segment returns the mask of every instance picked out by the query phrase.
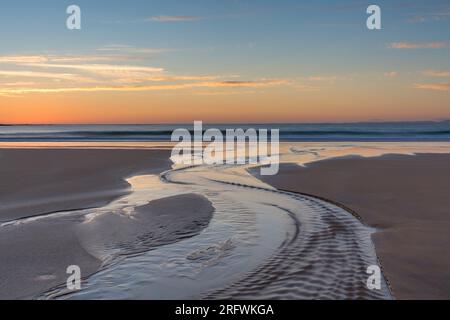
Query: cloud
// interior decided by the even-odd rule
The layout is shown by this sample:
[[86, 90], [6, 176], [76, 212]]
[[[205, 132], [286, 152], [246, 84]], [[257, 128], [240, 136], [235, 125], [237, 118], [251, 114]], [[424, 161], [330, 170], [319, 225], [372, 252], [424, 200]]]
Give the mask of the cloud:
[[289, 80], [281, 79], [262, 79], [255, 81], [226, 81], [214, 82], [202, 83], [206, 87], [212, 87], [216, 88], [225, 87], [231, 87], [236, 88], [241, 87], [250, 88], [254, 88], [271, 87], [285, 85], [289, 84], [290, 82]]
[[28, 66], [47, 68], [75, 69], [78, 70], [96, 72], [119, 71], [134, 71], [138, 72], [159, 73], [164, 71], [164, 69], [160, 68], [141, 66], [120, 65], [104, 64], [59, 64], [37, 63], [29, 63]]
[[289, 80], [272, 80], [264, 79], [259, 81], [232, 81], [210, 82], [177, 83], [173, 84], [151, 85], [139, 85], [117, 86], [102, 86], [80, 87], [68, 87], [46, 88], [26, 88], [0, 89], [0, 95], [16, 95], [30, 93], [63, 93], [86, 92], [124, 92], [155, 91], [178, 90], [197, 88], [221, 88], [228, 87], [237, 88], [241, 87], [248, 88], [253, 88], [274, 87], [289, 83]]
[[414, 86], [416, 89], [420, 89], [438, 91], [450, 91], [450, 83], [430, 83], [426, 84], [414, 84]]
[[31, 78], [42, 78], [58, 80], [84, 81], [88, 81], [92, 80], [75, 74], [59, 73], [40, 72], [32, 71], [18, 71], [0, 70], [0, 76], [11, 77], [17, 77], [22, 78], [20, 77]]
[[384, 73], [384, 76], [387, 77], [391, 78], [396, 77], [398, 76], [398, 72], [394, 71], [392, 71]]
[[450, 77], [450, 71], [439, 71], [431, 70], [427, 70], [423, 72], [424, 75], [434, 77]]
[[154, 75], [150, 76], [145, 74], [134, 74], [127, 77], [120, 77], [114, 80], [115, 83], [131, 83], [154, 82], [170, 82], [193, 81], [207, 81], [214, 80], [220, 77], [214, 76], [185, 76], [181, 75], [179, 76], [175, 75], [173, 76], [169, 76], [161, 75], [163, 76]]
[[[143, 66], [120, 65], [104, 64], [47, 64], [49, 63], [39, 64], [32, 63], [26, 64], [27, 66], [51, 69], [51, 68], [62, 69], [73, 69], [78, 71], [92, 73], [104, 77], [109, 77], [112, 82], [119, 83], [139, 83], [148, 81], [149, 82], [167, 82], [190, 81], [210, 81], [219, 78], [219, 76], [215, 76], [201, 75], [197, 76], [193, 75], [169, 75], [165, 74], [165, 70], [163, 68]], [[105, 81], [109, 79], [102, 79]]]
[[5, 64], [5, 63], [16, 64], [21, 64], [44, 63], [50, 63], [54, 62], [61, 63], [74, 62], [72, 63], [89, 62], [96, 62], [115, 61], [119, 61], [126, 60], [126, 57], [117, 55], [44, 55], [25, 55], [23, 56], [0, 56], [0, 63]]
[[447, 47], [448, 43], [446, 42], [396, 42], [388, 44], [390, 45], [387, 46], [392, 49], [438, 49], [442, 48]]
[[[238, 76], [222, 75], [171, 74], [165, 68], [150, 66], [145, 63], [133, 63], [109, 62], [115, 60], [117, 56], [103, 55], [103, 52], [112, 53], [134, 52], [143, 53], [150, 53], [151, 49], [139, 49], [125, 45], [109, 45], [96, 50], [97, 53], [102, 52], [102, 54], [86, 55], [22, 55], [0, 56], [0, 95], [5, 96], [38, 93], [104, 92], [108, 91], [121, 92], [175, 90], [198, 89], [193, 91], [202, 92], [223, 91], [224, 94], [233, 92], [254, 91], [260, 88], [268, 88], [282, 86], [294, 87], [296, 80], [267, 78], [243, 79]], [[100, 63], [103, 59], [108, 62]]]
[[189, 22], [201, 20], [201, 18], [197, 16], [185, 16], [187, 15], [181, 16], [175, 16], [165, 15], [161, 15], [159, 16], [155, 16], [148, 19], [148, 20], [156, 22]]
[[230, 91], [226, 90], [228, 91], [195, 91], [192, 93], [193, 95], [204, 96], [222, 96], [241, 95], [246, 95], [262, 93], [260, 92], [262, 91], [248, 90]]
[[409, 23], [422, 23], [428, 20], [427, 19], [425, 16], [412, 16], [407, 19], [408, 24]]
[[146, 91], [169, 90], [182, 89], [189, 88], [189, 85], [182, 84], [180, 85], [167, 85], [155, 86], [157, 85], [149, 86], [105, 86], [83, 87], [71, 87], [49, 88], [26, 88], [4, 89], [0, 89], [0, 95], [22, 94], [31, 93], [63, 93], [86, 92], [112, 92], [135, 91]]
[[50, 56], [47, 61], [50, 62], [67, 63], [67, 62], [71, 63], [88, 62], [115, 61], [122, 60], [121, 57], [115, 56], [97, 56], [93, 55], [91, 56]]
[[[137, 83], [145, 81], [176, 81], [175, 77], [170, 78], [162, 73], [166, 71], [162, 68], [140, 65], [132, 65], [112, 63], [91, 63], [94, 62], [112, 62], [120, 59], [115, 56], [81, 55], [34, 55], [24, 56], [16, 55], [14, 56], [0, 56], [0, 75], [11, 78], [18, 78], [7, 82], [22, 82], [21, 78], [45, 78], [54, 81], [66, 81], [87, 82], [91, 83], [96, 82]], [[187, 76], [178, 80], [194, 80]], [[195, 80], [212, 80], [207, 78], [199, 78]], [[8, 66], [2, 70], [1, 65]]]
[[318, 87], [307, 85], [302, 84], [293, 85], [295, 86], [293, 87], [298, 91], [303, 92], [307, 92], [320, 91], [320, 88]]
[[308, 77], [309, 82], [310, 81], [324, 82], [328, 81], [331, 82], [336, 80], [338, 78], [335, 76], [312, 76]]
[[8, 83], [2, 83], [2, 85], [7, 86], [17, 87], [22, 86], [22, 87], [25, 86], [29, 86], [37, 84], [34, 82], [10, 82]]
[[48, 58], [44, 56], [34, 55], [30, 55], [26, 56], [0, 56], [0, 63], [40, 63], [47, 62]]
[[62, 54], [28, 55], [12, 55], [0, 56], [0, 63], [4, 64], [8, 63], [13, 64], [51, 63], [71, 63], [94, 62], [107, 62], [133, 60], [143, 60], [150, 57], [152, 55], [178, 51], [174, 49], [162, 48], [150, 48], [136, 47], [127, 45], [115, 44], [111, 44], [95, 49], [95, 54], [77, 55]]
[[163, 48], [145, 48], [132, 46], [128, 45], [118, 44], [111, 44], [109, 45], [103, 46], [97, 49], [98, 52], [116, 53], [136, 55], [149, 54], [156, 54], [177, 51], [173, 49]]
[[127, 65], [109, 64], [63, 64], [41, 63], [30, 63], [25, 65], [30, 67], [50, 69], [75, 70], [79, 72], [86, 72], [90, 74], [94, 74], [101, 77], [106, 77], [112, 80], [125, 79], [124, 82], [129, 82], [134, 79], [135, 82], [148, 80], [150, 81], [152, 77], [159, 75], [165, 71], [163, 68], [144, 66]]
[[450, 18], [450, 12], [440, 12], [438, 13], [433, 13], [419, 15], [411, 16], [407, 19], [408, 24], [409, 23], [418, 23], [433, 22], [437, 22], [444, 21]]
[[[139, 65], [84, 63], [93, 60], [97, 60], [97, 56], [42, 56], [34, 55], [32, 56], [0, 56], [0, 61], [9, 66], [7, 70], [0, 70], [0, 75], [11, 78], [18, 78], [13, 80], [9, 79], [8, 83], [19, 83], [23, 82], [20, 78], [45, 78], [54, 81], [60, 81], [64, 80], [71, 81], [102, 84], [106, 86], [114, 84], [122, 84], [144, 85], [148, 82], [203, 82], [216, 80], [224, 77], [205, 75], [173, 75], [167, 74], [164, 68]], [[116, 45], [113, 47], [108, 47], [108, 50], [121, 50], [129, 47]], [[12, 65], [16, 68], [11, 70]], [[29, 70], [20, 70], [25, 68]]]

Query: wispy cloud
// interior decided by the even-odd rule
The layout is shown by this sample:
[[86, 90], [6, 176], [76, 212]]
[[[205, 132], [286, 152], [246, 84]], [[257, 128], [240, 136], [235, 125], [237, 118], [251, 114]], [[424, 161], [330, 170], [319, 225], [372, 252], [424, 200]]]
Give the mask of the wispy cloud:
[[322, 76], [318, 75], [320, 76], [312, 76], [308, 77], [308, 81], [326, 82], [332, 82], [336, 80], [337, 78], [337, 76]]
[[0, 64], [4, 64], [8, 63], [15, 64], [50, 63], [68, 63], [101, 62], [106, 62], [134, 60], [145, 60], [152, 57], [157, 54], [161, 54], [169, 52], [174, 52], [179, 50], [167, 48], [150, 48], [136, 47], [127, 45], [115, 44], [111, 44], [95, 49], [95, 54], [76, 55], [70, 54], [56, 54], [34, 55], [10, 55], [0, 56]]
[[133, 74], [126, 76], [122, 76], [112, 81], [115, 83], [120, 83], [124, 84], [126, 83], [130, 84], [134, 83], [151, 82], [170, 82], [193, 81], [210, 81], [219, 78], [218, 76], [196, 76], [174, 75], [150, 75], [133, 73]]
[[41, 63], [46, 62], [48, 61], [48, 57], [37, 55], [30, 55], [24, 56], [17, 55], [13, 56], [0, 56], [0, 63]]
[[155, 16], [148, 19], [149, 21], [160, 22], [189, 22], [201, 20], [201, 18], [197, 16], [182, 15], [176, 16], [178, 15], [162, 15], [158, 16]]
[[384, 76], [389, 78], [393, 78], [398, 76], [398, 72], [394, 71], [389, 71], [391, 72], [386, 72], [385, 71]]
[[309, 92], [320, 91], [320, 88], [316, 86], [307, 85], [303, 84], [296, 84], [292, 86], [295, 87], [293, 88], [300, 92]]
[[27, 71], [18, 71], [0, 70], [0, 76], [10, 77], [27, 78], [42, 78], [60, 80], [67, 80], [81, 82], [89, 82], [92, 80], [85, 77], [76, 74], [58, 73], [45, 72]]
[[428, 20], [426, 18], [425, 16], [417, 15], [415, 16], [411, 16], [407, 18], [409, 19], [405, 20], [409, 23], [414, 23], [412, 24], [418, 23], [422, 23]]
[[[28, 55], [0, 56], [0, 95], [4, 96], [19, 95], [34, 93], [105, 92], [124, 92], [204, 89], [195, 91], [207, 92], [218, 91], [230, 92], [255, 91], [260, 88], [269, 88], [283, 86], [293, 86], [296, 80], [267, 78], [243, 79], [239, 76], [221, 75], [172, 74], [163, 67], [150, 66], [144, 61], [136, 63], [114, 61], [114, 56], [105, 56], [107, 63], [91, 63], [103, 59], [103, 54], [97, 55]], [[136, 48], [123, 45], [111, 45], [95, 51], [100, 52], [119, 52], [128, 51], [151, 52], [144, 50], [135, 50]]]
[[4, 86], [19, 87], [31, 86], [37, 84], [34, 82], [29, 81], [27, 82], [9, 82], [1, 84]]
[[166, 48], [146, 48], [120, 44], [111, 44], [100, 47], [96, 50], [99, 52], [105, 53], [122, 54], [141, 55], [143, 54], [147, 55], [148, 54], [159, 54], [163, 53], [176, 51], [177, 50]]
[[0, 63], [3, 64], [7, 63], [20, 64], [45, 63], [50, 63], [54, 62], [59, 63], [69, 62], [71, 63], [92, 62], [96, 62], [119, 61], [126, 60], [123, 56], [115, 55], [22, 55], [24, 56], [19, 55], [15, 56], [0, 56]]
[[70, 87], [48, 88], [28, 88], [0, 89], [0, 95], [26, 94], [27, 93], [53, 93], [86, 92], [121, 92], [125, 91], [129, 92], [146, 91], [154, 91], [177, 90], [197, 88], [217, 88], [230, 87], [237, 88], [241, 87], [248, 88], [254, 88], [273, 87], [288, 83], [288, 80], [262, 80], [260, 81], [232, 81], [210, 82], [185, 83], [156, 85], [134, 86], [104, 86], [82, 87]]
[[92, 55], [89, 55], [85, 56], [52, 56], [48, 57], [48, 62], [65, 63], [71, 63], [92, 62], [106, 62], [117, 61], [122, 60], [121, 57], [115, 56], [106, 56]]
[[408, 17], [407, 22], [410, 23], [418, 23], [433, 22], [437, 22], [444, 21], [448, 19], [450, 19], [450, 12], [438, 12], [436, 13], [432, 13], [416, 15], [411, 15], [413, 16]]
[[438, 91], [450, 91], [450, 83], [417, 83], [419, 84], [414, 84], [414, 86], [416, 89], [420, 89]]
[[251, 90], [247, 90], [231, 91], [227, 90], [225, 91], [196, 91], [192, 92], [193, 95], [204, 96], [221, 96], [240, 95], [247, 95], [261, 93], [261, 91]]
[[389, 48], [394, 49], [438, 49], [443, 48], [448, 46], [448, 42], [393, 42], [388, 45]]
[[74, 69], [78, 70], [96, 72], [102, 73], [105, 72], [136, 72], [159, 73], [164, 71], [164, 69], [155, 67], [137, 66], [125, 65], [103, 64], [59, 64], [37, 63], [29, 63], [28, 66], [46, 68]]
[[423, 72], [424, 75], [434, 77], [450, 77], [450, 71], [441, 71], [431, 70], [427, 70]]
[[260, 79], [262, 80], [242, 81], [234, 81], [236, 80], [228, 81], [212, 82], [202, 84], [206, 87], [211, 87], [215, 88], [224, 87], [228, 87], [239, 88], [237, 87], [255, 88], [270, 87], [277, 86], [286, 85], [290, 83], [290, 81], [285, 79]]

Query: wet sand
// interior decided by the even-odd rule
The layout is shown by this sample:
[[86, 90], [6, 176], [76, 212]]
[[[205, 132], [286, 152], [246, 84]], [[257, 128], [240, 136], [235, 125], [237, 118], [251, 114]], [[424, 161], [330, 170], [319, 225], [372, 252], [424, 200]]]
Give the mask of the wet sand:
[[[379, 229], [374, 238], [377, 252], [396, 299], [450, 299], [450, 234], [450, 198], [448, 192], [450, 185], [450, 154], [413, 156], [386, 156], [368, 159], [360, 158], [334, 159], [313, 163], [304, 168], [294, 165], [282, 165], [279, 175], [258, 177], [276, 188], [315, 195], [342, 204], [358, 213], [366, 224]], [[121, 248], [128, 254], [135, 254], [196, 235], [206, 228], [211, 220], [214, 209], [206, 198], [195, 194], [185, 194], [154, 201], [137, 207], [132, 219], [122, 215], [104, 215], [85, 225], [82, 214], [71, 214], [70, 217], [45, 219], [25, 224], [0, 227], [0, 299], [23, 299], [32, 298], [53, 287], [64, 283], [67, 278], [66, 267], [75, 264], [81, 266], [83, 278], [101, 269], [102, 262], [93, 247]], [[0, 223], [54, 212], [102, 206], [130, 192], [125, 178], [136, 174], [159, 173], [169, 168], [169, 151], [143, 150], [49, 150], [42, 149], [14, 150], [0, 149]]]
[[0, 178], [2, 182], [0, 186], [0, 223], [11, 220], [58, 211], [103, 206], [120, 196], [127, 194], [129, 185], [123, 178], [140, 173], [158, 173], [170, 168], [169, 151], [143, 150], [115, 150], [23, 149], [0, 149]]
[[328, 199], [341, 204], [356, 212], [367, 225], [378, 229], [373, 236], [377, 252], [394, 295], [398, 299], [450, 299], [450, 199], [449, 195], [450, 185], [450, 154], [423, 154], [418, 156], [396, 155], [387, 155], [375, 158], [346, 158], [326, 160], [309, 164], [306, 168], [293, 164], [282, 165], [277, 176], [259, 176], [257, 177], [279, 189], [304, 193]]
[[[130, 150], [31, 150], [0, 150], [0, 222], [4, 222], [54, 212], [92, 207], [100, 207], [130, 192], [125, 178], [131, 175], [147, 173], [158, 173], [170, 167], [169, 155], [168, 151]], [[91, 254], [87, 248], [95, 239], [85, 239], [81, 230], [87, 230], [79, 227], [84, 220], [83, 216], [75, 214], [68, 219], [58, 218], [44, 219], [24, 224], [0, 227], [0, 299], [25, 299], [32, 298], [53, 287], [65, 283], [67, 278], [66, 269], [69, 265], [79, 265], [82, 271], [82, 277], [86, 277], [98, 271], [102, 263], [99, 258]], [[138, 208], [134, 220], [119, 221], [122, 225], [118, 226], [114, 216], [104, 216], [91, 227], [106, 230], [115, 237], [107, 237], [103, 234], [103, 239], [114, 239], [116, 245], [136, 246], [142, 250], [142, 240], [146, 241], [145, 249], [149, 250], [154, 246], [172, 242], [194, 235], [207, 226], [212, 216], [213, 208], [207, 200], [197, 195], [190, 194], [157, 200]]]

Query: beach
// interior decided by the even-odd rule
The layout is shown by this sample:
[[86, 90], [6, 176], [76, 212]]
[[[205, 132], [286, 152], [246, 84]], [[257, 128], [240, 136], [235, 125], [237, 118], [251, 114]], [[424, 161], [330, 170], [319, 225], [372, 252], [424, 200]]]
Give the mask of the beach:
[[449, 253], [450, 243], [450, 199], [448, 191], [450, 187], [450, 154], [422, 154], [418, 155], [388, 155], [371, 158], [358, 157], [326, 160], [307, 164], [305, 168], [294, 164], [284, 164], [277, 176], [258, 177], [276, 188], [309, 194], [339, 203], [359, 215], [364, 223], [376, 229], [373, 238], [379, 258], [394, 295], [398, 299], [448, 299], [450, 295], [450, 257]]
[[[357, 156], [333, 157], [301, 166], [297, 163], [284, 162], [276, 176], [258, 176], [259, 170], [250, 169], [251, 175], [244, 168], [199, 166], [173, 169], [169, 150], [108, 148], [104, 149], [31, 148], [27, 149], [0, 149], [0, 174], [2, 182], [0, 189], [0, 299], [65, 298], [66, 266], [79, 265], [87, 284], [80, 293], [72, 293], [66, 297], [76, 299], [132, 298], [139, 299], [194, 298], [227, 299], [447, 299], [450, 295], [449, 219], [448, 210], [450, 203], [447, 192], [450, 182], [449, 154], [391, 155], [364, 158]], [[376, 263], [381, 263], [385, 282], [380, 293], [365, 289], [366, 267]], [[291, 148], [282, 148], [288, 157], [312, 155], [318, 147], [309, 145], [305, 154]]]

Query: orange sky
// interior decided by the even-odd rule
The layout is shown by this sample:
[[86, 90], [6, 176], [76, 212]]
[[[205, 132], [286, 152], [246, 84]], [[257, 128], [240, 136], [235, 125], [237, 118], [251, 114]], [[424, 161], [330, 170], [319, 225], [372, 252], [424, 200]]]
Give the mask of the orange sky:
[[292, 85], [284, 85], [271, 88], [232, 88], [208, 90], [178, 90], [143, 92], [88, 92], [66, 93], [29, 93], [16, 96], [0, 96], [0, 123], [52, 124], [107, 123], [164, 123], [191, 122], [195, 120], [210, 122], [324, 122], [387, 120], [432, 120], [450, 118], [449, 94], [445, 92], [421, 90], [398, 84], [389, 87], [378, 88], [349, 81], [344, 81], [338, 84], [332, 83], [322, 84], [313, 90], [298, 88]]

